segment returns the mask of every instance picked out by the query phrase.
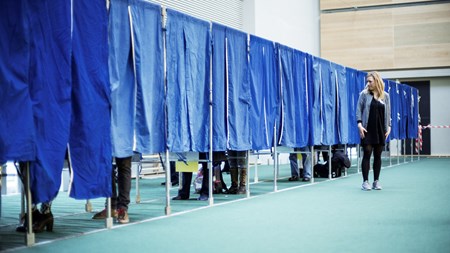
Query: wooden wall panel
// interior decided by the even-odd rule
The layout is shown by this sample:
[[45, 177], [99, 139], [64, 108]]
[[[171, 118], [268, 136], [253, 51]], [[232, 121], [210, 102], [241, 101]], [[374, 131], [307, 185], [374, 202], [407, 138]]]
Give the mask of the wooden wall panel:
[[346, 1], [338, 0], [320, 0], [320, 9], [323, 10], [328, 10], [346, 8], [362, 7], [373, 6], [385, 5], [396, 4], [406, 3], [419, 2], [423, 2], [434, 1], [432, 0], [344, 0]]
[[321, 13], [321, 57], [343, 65], [365, 70], [387, 70], [417, 68], [450, 67], [450, 3], [407, 7], [376, 9], [372, 10], [325, 13]]

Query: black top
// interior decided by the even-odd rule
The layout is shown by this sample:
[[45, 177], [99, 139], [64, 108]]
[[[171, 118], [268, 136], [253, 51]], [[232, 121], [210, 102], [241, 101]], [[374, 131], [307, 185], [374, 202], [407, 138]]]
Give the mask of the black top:
[[385, 122], [385, 118], [384, 114], [385, 108], [385, 104], [373, 98], [370, 107], [367, 129], [367, 133], [365, 134], [365, 138], [361, 140], [361, 145], [375, 145], [380, 144], [384, 146], [385, 144], [385, 132], [384, 128]]

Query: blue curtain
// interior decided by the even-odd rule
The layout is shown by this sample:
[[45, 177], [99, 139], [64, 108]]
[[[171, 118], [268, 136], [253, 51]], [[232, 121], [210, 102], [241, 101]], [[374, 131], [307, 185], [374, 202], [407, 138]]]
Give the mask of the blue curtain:
[[407, 86], [403, 84], [399, 84], [400, 100], [400, 106], [399, 110], [400, 114], [399, 130], [399, 139], [403, 140], [406, 139], [407, 135], [407, 130], [408, 112], [410, 105], [408, 104], [407, 91]]
[[227, 52], [228, 86], [228, 148], [232, 150], [247, 150], [251, 149], [251, 140], [249, 118], [250, 101], [251, 97], [250, 93], [249, 74], [247, 51], [247, 34], [230, 28], [226, 29], [227, 46], [226, 51]]
[[30, 56], [29, 83], [31, 99], [33, 107], [34, 126], [36, 133], [36, 142], [37, 160], [31, 163], [30, 172], [32, 199], [34, 203], [51, 201], [55, 198], [60, 188], [61, 176], [67, 144], [69, 140], [69, 133], [71, 114], [71, 45], [71, 3], [63, 0], [53, 1], [55, 0], [37, 1], [29, 0], [27, 4], [30, 32]]
[[322, 83], [321, 70], [320, 63], [321, 59], [315, 56], [311, 56], [310, 67], [309, 69], [310, 73], [310, 101], [311, 105], [310, 122], [310, 145], [322, 145], [322, 105], [321, 101], [322, 97]]
[[282, 112], [281, 137], [280, 144], [289, 147], [303, 147], [308, 145], [309, 125], [308, 121], [307, 86], [307, 61], [306, 54], [297, 50], [292, 49], [285, 46], [279, 45], [279, 51], [281, 63], [282, 97]]
[[110, 0], [108, 36], [109, 46], [109, 68], [111, 95], [111, 126], [112, 152], [113, 156], [122, 158], [134, 155], [133, 151], [135, 112], [135, 82], [131, 49], [131, 37], [128, 10], [128, 0]]
[[70, 151], [73, 170], [73, 182], [70, 193], [71, 198], [86, 199], [111, 196], [111, 177], [112, 167], [111, 136], [110, 93], [108, 67], [108, 36], [107, 31], [108, 23], [106, 6], [103, 0], [78, 0], [73, 2], [73, 53], [72, 78], [73, 82], [72, 99], [72, 107], [73, 111], [71, 124], [70, 141]]
[[336, 116], [335, 139], [335, 143], [344, 144], [349, 144], [349, 124], [348, 111], [349, 111], [347, 82], [346, 69], [344, 66], [338, 64], [332, 63], [331, 64], [332, 78], [331, 82], [334, 84], [336, 92]]
[[407, 101], [407, 105], [405, 106], [407, 110], [408, 114], [407, 121], [407, 138], [413, 138], [417, 137], [415, 136], [416, 130], [415, 131], [414, 112], [414, 108], [415, 106], [413, 94], [413, 89], [411, 86], [407, 85], [406, 84]]
[[358, 131], [356, 117], [356, 109], [360, 91], [360, 87], [358, 86], [357, 77], [358, 75], [356, 70], [352, 68], [346, 68], [346, 79], [347, 83], [348, 101], [348, 115], [347, 113], [348, 121], [349, 137], [348, 144], [359, 144], [360, 142], [359, 132]]
[[395, 139], [399, 140], [400, 134], [399, 135], [400, 127], [400, 93], [398, 84], [396, 82], [389, 80], [388, 82], [390, 87], [389, 92], [391, 104], [391, 127], [390, 140]]
[[323, 111], [322, 116], [323, 132], [323, 136], [322, 145], [332, 145], [337, 143], [335, 130], [336, 132], [336, 88], [332, 79], [331, 62], [326, 60], [322, 59], [320, 65], [321, 63], [322, 89], [322, 107]]
[[277, 115], [278, 110], [279, 92], [279, 87], [276, 49], [274, 43], [270, 41], [251, 35], [250, 38], [250, 50], [249, 54], [250, 58], [250, 84], [251, 92], [250, 123], [252, 147], [253, 150], [259, 150], [268, 149], [272, 147], [274, 133], [273, 129]]
[[150, 154], [164, 152], [165, 148], [165, 115], [164, 106], [165, 102], [164, 85], [164, 69], [163, 46], [161, 20], [161, 7], [142, 0], [133, 0], [131, 3], [131, 13], [133, 30], [134, 46], [136, 81], [136, 116], [135, 128], [136, 146], [135, 150], [141, 153]]
[[226, 52], [225, 44], [226, 36], [226, 27], [215, 23], [213, 23], [212, 28], [212, 80], [213, 86], [212, 91], [213, 121], [213, 151], [225, 151], [227, 148], [227, 122], [226, 99], [226, 64], [225, 60]]
[[200, 152], [206, 152], [209, 148], [209, 104], [210, 60], [210, 27], [209, 23], [172, 10], [167, 10], [167, 86], [168, 130], [167, 144], [168, 148], [171, 152], [185, 152], [189, 151]]
[[26, 5], [27, 1], [11, 0], [0, 1], [0, 113], [0, 164], [8, 160], [25, 161], [34, 161], [36, 157], [36, 134], [33, 119], [32, 102], [30, 96], [29, 78], [30, 62], [30, 46], [29, 29], [26, 17], [27, 13]]
[[410, 130], [410, 134], [409, 138], [417, 138], [418, 136], [418, 132], [419, 122], [418, 117], [419, 113], [418, 100], [418, 90], [415, 88], [411, 88], [412, 90], [412, 97], [411, 95], [412, 101], [412, 122]]

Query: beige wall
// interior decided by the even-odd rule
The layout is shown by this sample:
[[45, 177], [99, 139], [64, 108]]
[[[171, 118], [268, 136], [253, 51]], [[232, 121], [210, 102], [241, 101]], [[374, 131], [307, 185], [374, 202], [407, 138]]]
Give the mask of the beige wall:
[[321, 0], [320, 2], [320, 6], [321, 10], [339, 9], [344, 8], [353, 8], [357, 7], [374, 6], [386, 5], [403, 3], [420, 2], [429, 2], [433, 0], [344, 0], [346, 1], [338, 0]]
[[[383, 7], [333, 12], [321, 12], [321, 57], [343, 65], [363, 70], [393, 70], [450, 67], [450, 3], [435, 3], [435, 4], [392, 7]], [[349, 7], [354, 3], [366, 5], [390, 2], [410, 2], [408, 1], [345, 1], [345, 5], [339, 1], [322, 1], [320, 6], [328, 8]]]

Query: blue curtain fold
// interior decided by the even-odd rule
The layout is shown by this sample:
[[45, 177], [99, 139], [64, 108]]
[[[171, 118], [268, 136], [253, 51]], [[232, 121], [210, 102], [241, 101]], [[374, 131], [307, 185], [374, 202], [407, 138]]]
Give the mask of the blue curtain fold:
[[413, 114], [415, 109], [414, 108], [415, 106], [413, 92], [413, 88], [410, 86], [406, 85], [406, 89], [407, 103], [406, 107], [408, 115], [407, 118], [407, 129], [406, 138], [407, 138], [411, 139], [416, 137], [415, 134], [416, 130], [415, 129], [414, 114]]
[[135, 99], [135, 81], [131, 48], [131, 35], [128, 8], [128, 0], [110, 0], [108, 33], [109, 49], [109, 57], [108, 61], [110, 81], [111, 97], [111, 126], [112, 152], [113, 156], [121, 158], [133, 155], [134, 139], [135, 109], [136, 100]]
[[30, 39], [29, 26], [27, 20], [27, 1], [11, 0], [0, 1], [0, 107], [0, 165], [8, 160], [19, 161], [34, 161], [36, 158], [36, 136], [33, 118], [33, 113], [29, 82], [30, 58]]
[[412, 97], [411, 95], [412, 101], [412, 118], [411, 122], [410, 133], [409, 138], [418, 138], [418, 133], [419, 121], [418, 117], [419, 113], [418, 96], [418, 89], [414, 88], [411, 87], [412, 91]]
[[72, 78], [73, 82], [72, 97], [72, 107], [73, 111], [71, 123], [70, 142], [70, 151], [73, 170], [73, 182], [71, 187], [70, 196], [77, 199], [87, 199], [111, 196], [112, 156], [111, 135], [110, 94], [108, 64], [108, 36], [107, 32], [108, 22], [106, 6], [103, 0], [78, 0], [73, 2], [73, 32], [72, 41], [73, 45], [72, 60]]
[[227, 147], [227, 117], [226, 104], [227, 106], [226, 98], [227, 94], [226, 75], [226, 49], [225, 45], [226, 37], [226, 27], [213, 22], [211, 35], [212, 39], [212, 91], [212, 103], [213, 111], [212, 115], [213, 127], [212, 131], [213, 139], [213, 151], [226, 151]]
[[407, 90], [407, 86], [403, 84], [399, 84], [399, 89], [400, 97], [399, 101], [400, 101], [399, 105], [400, 105], [399, 111], [400, 115], [399, 128], [399, 139], [403, 140], [407, 138], [407, 132], [408, 116], [408, 112], [410, 105], [411, 104], [408, 104]]
[[344, 66], [337, 64], [331, 62], [332, 78], [332, 83], [335, 87], [336, 93], [336, 98], [335, 111], [336, 115], [335, 134], [335, 138], [334, 142], [341, 144], [348, 144], [350, 131], [349, 130], [349, 120], [348, 115], [349, 107], [348, 100], [349, 94], [348, 94], [346, 70]]
[[279, 51], [281, 64], [282, 100], [282, 114], [281, 135], [280, 144], [289, 147], [302, 147], [307, 146], [308, 142], [309, 128], [308, 120], [307, 87], [307, 61], [306, 54], [297, 50], [292, 49], [285, 46], [279, 45]]
[[332, 145], [337, 143], [336, 138], [336, 113], [336, 88], [332, 79], [331, 62], [326, 60], [322, 59], [320, 63], [321, 64], [322, 96], [322, 113], [323, 134], [322, 145]]
[[227, 45], [226, 50], [227, 54], [228, 84], [228, 106], [227, 110], [228, 120], [228, 148], [232, 150], [242, 151], [251, 149], [251, 139], [249, 119], [250, 119], [250, 100], [251, 98], [249, 80], [249, 73], [247, 51], [247, 34], [227, 27], [226, 31]]
[[399, 140], [400, 122], [400, 93], [398, 85], [396, 82], [389, 80], [388, 82], [390, 87], [389, 92], [391, 104], [391, 127], [390, 140], [395, 139]]
[[58, 193], [61, 181], [61, 174], [64, 162], [66, 148], [69, 140], [69, 132], [71, 116], [71, 54], [72, 50], [71, 39], [71, 2], [61, 0], [57, 1], [38, 1], [28, 0], [26, 9], [29, 21], [31, 46], [30, 47], [30, 57], [29, 82], [31, 102], [33, 106], [34, 125], [36, 133], [36, 144], [37, 157], [30, 165], [30, 175], [32, 199], [33, 203], [48, 202], [54, 199]]
[[350, 68], [346, 68], [346, 75], [348, 98], [348, 115], [347, 113], [348, 121], [349, 137], [348, 144], [359, 144], [360, 142], [359, 132], [358, 131], [356, 117], [356, 113], [357, 102], [359, 97], [360, 87], [358, 87], [357, 76], [357, 70]]
[[130, 2], [133, 33], [136, 79], [136, 102], [135, 131], [136, 145], [135, 150], [140, 153], [149, 154], [164, 152], [165, 148], [165, 116], [164, 105], [165, 105], [164, 76], [163, 40], [161, 22], [161, 7], [142, 0], [134, 0]]
[[170, 152], [185, 152], [189, 151], [200, 152], [206, 152], [209, 148], [209, 93], [210, 71], [210, 24], [206, 22], [172, 10], [167, 10], [167, 30], [166, 34], [167, 58], [167, 90], [168, 126], [167, 145]]
[[259, 150], [268, 149], [272, 147], [274, 131], [273, 129], [277, 115], [278, 109], [279, 93], [278, 68], [276, 50], [274, 43], [270, 41], [251, 35], [250, 36], [250, 50], [249, 54], [250, 82], [251, 98], [250, 115], [250, 123], [252, 147], [253, 150]]
[[323, 130], [322, 117], [323, 112], [322, 105], [322, 84], [321, 63], [321, 59], [315, 56], [311, 56], [310, 66], [309, 71], [310, 79], [310, 106], [311, 110], [310, 117], [310, 145], [322, 145], [322, 128]]

